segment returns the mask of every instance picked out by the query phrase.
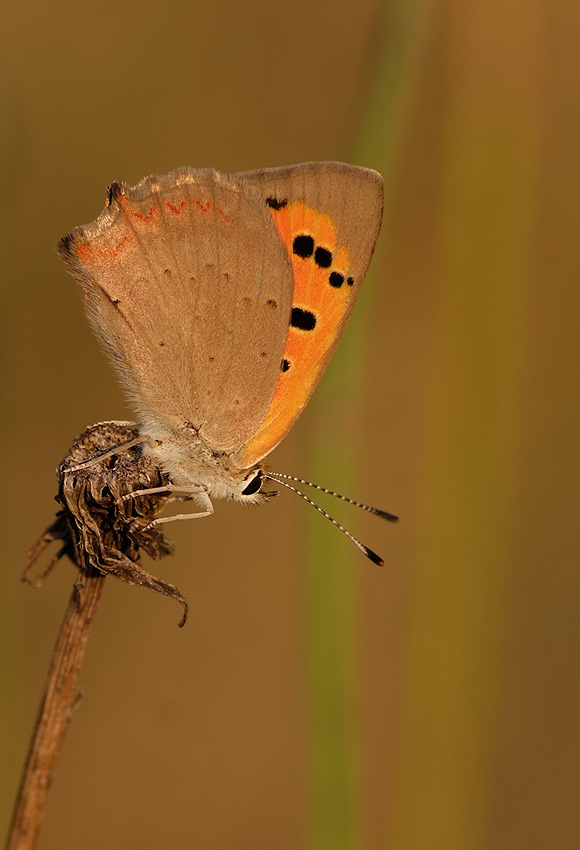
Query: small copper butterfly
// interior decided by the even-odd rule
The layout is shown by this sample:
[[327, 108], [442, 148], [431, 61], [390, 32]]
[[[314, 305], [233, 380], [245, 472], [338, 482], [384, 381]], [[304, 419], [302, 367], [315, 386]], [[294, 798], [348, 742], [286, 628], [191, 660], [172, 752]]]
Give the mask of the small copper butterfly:
[[[263, 460], [285, 436], [311, 396], [337, 344], [354, 305], [373, 252], [382, 219], [383, 180], [376, 171], [335, 162], [316, 162], [227, 175], [211, 169], [180, 168], [165, 176], [151, 175], [132, 187], [116, 182], [109, 187], [106, 208], [93, 223], [76, 228], [61, 240], [57, 251], [82, 286], [89, 320], [107, 350], [138, 413], [143, 451], [151, 453], [171, 482], [166, 490], [198, 497], [202, 512], [158, 519], [154, 522], [205, 516], [213, 512], [211, 498], [232, 498], [247, 504], [264, 503], [272, 494], [263, 488], [269, 478], [295, 491], [288, 481], [310, 483], [269, 470]], [[345, 532], [374, 562], [383, 563], [370, 549]], [[386, 519], [397, 519], [391, 514], [348, 500]]]

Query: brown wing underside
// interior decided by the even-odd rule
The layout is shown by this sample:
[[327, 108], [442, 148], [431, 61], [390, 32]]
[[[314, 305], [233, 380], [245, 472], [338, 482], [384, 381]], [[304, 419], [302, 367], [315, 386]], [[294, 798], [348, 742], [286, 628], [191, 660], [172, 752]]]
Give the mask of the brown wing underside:
[[109, 205], [94, 223], [76, 229], [62, 241], [58, 251], [83, 286], [88, 314], [97, 333], [109, 351], [146, 427], [151, 424], [176, 433], [195, 428], [215, 451], [235, 451], [254, 434], [270, 405], [279, 372], [290, 313], [293, 285], [291, 266], [267, 206], [233, 179], [214, 171], [184, 168], [164, 177], [151, 176], [133, 188], [118, 184], [111, 187]]

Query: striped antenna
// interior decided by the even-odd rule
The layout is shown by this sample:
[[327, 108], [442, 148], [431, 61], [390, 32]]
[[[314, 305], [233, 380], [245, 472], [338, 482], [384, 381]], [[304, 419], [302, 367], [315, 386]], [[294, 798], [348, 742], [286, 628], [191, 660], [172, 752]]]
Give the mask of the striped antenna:
[[277, 476], [276, 480], [281, 478], [303, 484], [340, 499], [346, 502], [362, 509], [374, 515], [382, 518], [386, 520], [394, 522], [398, 521], [399, 517], [395, 515], [372, 506], [370, 506], [308, 481], [300, 478], [277, 472], [267, 472], [268, 477]]
[[355, 501], [307, 481], [280, 473], [263, 472], [263, 476], [285, 487], [298, 495], [312, 506], [318, 511], [350, 539], [359, 550], [367, 557], [377, 565], [382, 566], [384, 563], [383, 559], [355, 537], [328, 513], [307, 496], [288, 482], [290, 480], [310, 486], [334, 496], [383, 518], [393, 521], [398, 520], [395, 516]]

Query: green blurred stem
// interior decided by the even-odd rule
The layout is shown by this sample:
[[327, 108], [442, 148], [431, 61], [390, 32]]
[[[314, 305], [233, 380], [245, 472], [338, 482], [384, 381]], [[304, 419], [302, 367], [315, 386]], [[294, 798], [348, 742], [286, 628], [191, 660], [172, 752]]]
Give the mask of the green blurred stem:
[[[356, 570], [373, 568], [352, 549], [350, 543], [312, 511], [305, 516], [308, 530], [305, 587], [306, 598], [309, 729], [310, 831], [308, 843], [312, 850], [350, 850], [364, 843], [360, 831], [356, 799], [357, 776], [359, 768], [355, 743], [355, 646]], [[380, 53], [373, 58], [372, 83], [353, 158], [359, 164], [375, 168], [384, 175], [387, 200], [392, 197], [397, 162], [417, 91], [417, 83], [433, 5], [432, 0], [393, 0], [381, 22]], [[379, 250], [353, 319], [316, 394], [315, 456], [311, 458], [307, 475], [314, 481], [346, 493], [354, 493], [360, 454], [361, 412], [365, 384], [366, 344], [372, 333], [373, 317], [368, 296], [384, 251]], [[352, 526], [352, 513], [343, 519], [343, 505], [332, 506], [336, 518]]]

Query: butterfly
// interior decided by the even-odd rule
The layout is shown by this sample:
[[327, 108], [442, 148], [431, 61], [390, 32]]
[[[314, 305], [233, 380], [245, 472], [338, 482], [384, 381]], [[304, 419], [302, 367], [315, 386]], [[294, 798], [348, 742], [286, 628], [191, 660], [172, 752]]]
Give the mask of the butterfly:
[[[138, 414], [143, 451], [151, 453], [170, 482], [165, 490], [197, 497], [203, 511], [159, 519], [154, 522], [212, 514], [212, 498], [231, 498], [247, 504], [263, 503], [274, 494], [265, 489], [267, 480], [274, 480], [311, 501], [287, 481], [311, 483], [271, 471], [263, 460], [283, 439], [307, 403], [333, 353], [351, 313], [373, 253], [382, 218], [383, 180], [376, 171], [336, 162], [312, 162], [293, 166], [227, 174], [210, 169], [180, 168], [164, 176], [151, 175], [132, 187], [118, 181], [109, 187], [106, 208], [94, 222], [74, 229], [59, 242], [58, 253], [82, 287], [88, 318], [111, 359]], [[379, 564], [383, 561], [346, 531], [358, 547]], [[348, 500], [387, 519], [396, 519], [391, 514]]]

